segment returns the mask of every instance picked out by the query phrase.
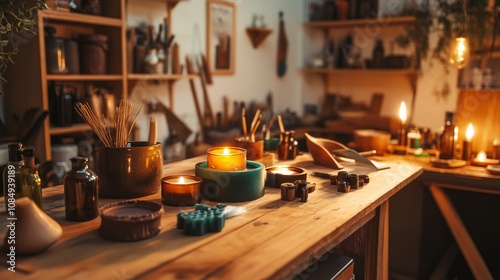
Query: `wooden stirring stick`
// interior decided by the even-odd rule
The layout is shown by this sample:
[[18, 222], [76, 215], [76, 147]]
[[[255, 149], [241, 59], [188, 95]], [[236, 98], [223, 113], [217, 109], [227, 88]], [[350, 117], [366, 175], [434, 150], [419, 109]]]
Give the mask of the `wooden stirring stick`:
[[245, 109], [244, 107], [243, 106], [242, 111], [241, 115], [242, 113], [241, 119], [242, 123], [242, 127], [244, 139], [245, 141], [247, 138], [247, 131], [246, 116]]
[[261, 120], [262, 114], [259, 113], [259, 114], [255, 116], [257, 116], [257, 121], [256, 119], [255, 123], [252, 128], [250, 134], [250, 140], [251, 142], [255, 142], [255, 133], [260, 124]]
[[278, 123], [280, 131], [280, 133], [286, 132], [285, 131], [285, 130], [281, 115], [278, 115]]
[[152, 116], [150, 118], [149, 134], [148, 139], [148, 145], [152, 145], [156, 144], [157, 140], [157, 124], [156, 117]]

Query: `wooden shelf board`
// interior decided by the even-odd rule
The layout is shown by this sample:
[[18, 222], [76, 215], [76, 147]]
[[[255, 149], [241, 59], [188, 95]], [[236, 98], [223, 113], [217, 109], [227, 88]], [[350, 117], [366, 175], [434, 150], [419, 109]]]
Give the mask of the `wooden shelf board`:
[[250, 27], [252, 28], [247, 28], [246, 31], [251, 41], [254, 48], [257, 48], [265, 39], [272, 31], [271, 29]]
[[412, 74], [417, 72], [413, 68], [397, 69], [337, 69], [315, 68], [305, 68], [302, 70], [306, 73], [327, 74]]
[[92, 129], [90, 127], [88, 124], [84, 123], [80, 124], [75, 124], [71, 126], [67, 127], [50, 127], [50, 135], [60, 135], [67, 134], [76, 133], [84, 131], [88, 131]]
[[76, 74], [48, 74], [47, 76], [47, 80], [54, 81], [120, 81], [123, 79], [123, 75], [94, 75], [88, 74], [90, 75]]
[[196, 75], [176, 74], [128, 74], [127, 77], [130, 80], [171, 80], [188, 79], [192, 79], [198, 76]]
[[393, 17], [375, 18], [346, 20], [326, 21], [318, 21], [306, 22], [305, 25], [307, 27], [327, 28], [334, 27], [350, 27], [371, 25], [375, 24], [383, 26], [392, 25], [404, 25], [413, 24], [416, 22], [416, 18], [412, 16], [399, 16], [397, 17]]
[[40, 12], [42, 17], [49, 20], [53, 20], [65, 22], [70, 23], [83, 23], [87, 24], [104, 26], [121, 27], [122, 23], [121, 19], [100, 16], [90, 15], [75, 13], [55, 11], [44, 10]]

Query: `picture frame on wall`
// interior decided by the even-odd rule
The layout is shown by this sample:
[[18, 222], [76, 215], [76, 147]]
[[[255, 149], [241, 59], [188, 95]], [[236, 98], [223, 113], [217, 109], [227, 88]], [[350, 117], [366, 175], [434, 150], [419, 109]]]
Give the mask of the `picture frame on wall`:
[[206, 52], [207, 56], [207, 63], [212, 73], [222, 75], [230, 75], [234, 73], [235, 69], [235, 62], [236, 42], [235, 38], [236, 34], [235, 30], [236, 24], [236, 15], [235, 4], [232, 2], [220, 0], [207, 0], [207, 48]]

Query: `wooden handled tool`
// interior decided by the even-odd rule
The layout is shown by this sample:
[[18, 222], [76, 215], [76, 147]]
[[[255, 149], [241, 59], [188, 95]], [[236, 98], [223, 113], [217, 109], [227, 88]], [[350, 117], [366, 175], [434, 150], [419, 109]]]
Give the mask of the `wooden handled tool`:
[[[191, 87], [192, 94], [199, 123], [203, 132], [204, 129], [204, 122], [199, 102], [194, 81], [193, 79], [189, 79], [190, 89]], [[186, 68], [188, 75], [194, 75], [193, 65], [191, 60], [188, 55], [185, 58]]]
[[150, 118], [149, 132], [148, 141], [148, 145], [152, 145], [156, 144], [157, 140], [157, 122], [156, 117], [152, 116]]
[[212, 74], [209, 66], [205, 56], [202, 52], [200, 55], [201, 62], [203, 67], [203, 71], [206, 81], [207, 84], [212, 84], [213, 82], [212, 78]]
[[197, 67], [199, 69], [198, 74], [199, 75], [202, 87], [203, 94], [205, 107], [205, 111], [204, 113], [206, 121], [209, 125], [209, 126], [213, 126], [215, 121], [213, 112], [206, 87], [206, 83], [205, 78], [201, 70], [203, 68], [202, 67], [199, 61], [196, 61]]

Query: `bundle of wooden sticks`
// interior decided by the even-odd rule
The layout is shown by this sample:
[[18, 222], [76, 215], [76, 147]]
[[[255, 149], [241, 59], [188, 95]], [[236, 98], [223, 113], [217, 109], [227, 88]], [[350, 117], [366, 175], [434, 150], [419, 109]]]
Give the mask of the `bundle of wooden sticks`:
[[131, 133], [138, 116], [143, 108], [142, 104], [138, 109], [132, 102], [126, 100], [121, 100], [116, 108], [116, 116], [113, 123], [110, 123], [105, 116], [98, 116], [96, 113], [88, 103], [78, 103], [75, 105], [75, 109], [91, 128], [103, 144], [107, 147], [126, 147]]
[[[243, 106], [242, 111], [241, 120], [243, 135], [245, 141], [254, 142], [257, 140], [255, 134], [257, 130], [261, 123], [262, 117], [261, 109], [257, 109], [254, 116], [248, 134], [245, 108]], [[263, 123], [262, 130], [265, 134], [264, 138], [267, 139], [269, 138], [269, 134], [274, 122], [274, 116], [270, 118], [268, 125], [264, 124]], [[281, 133], [285, 132], [285, 130], [281, 115], [277, 116], [279, 128]]]

